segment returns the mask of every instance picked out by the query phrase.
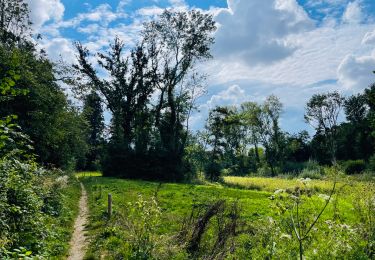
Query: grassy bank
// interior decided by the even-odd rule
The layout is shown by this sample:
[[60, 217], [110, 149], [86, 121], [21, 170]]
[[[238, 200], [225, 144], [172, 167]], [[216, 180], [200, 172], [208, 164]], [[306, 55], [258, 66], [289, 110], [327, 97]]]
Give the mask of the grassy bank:
[[61, 188], [61, 202], [61, 207], [58, 213], [57, 211], [55, 216], [51, 216], [46, 219], [47, 223], [47, 227], [51, 230], [47, 241], [46, 242], [46, 251], [50, 252], [50, 256], [57, 259], [61, 259], [65, 258], [68, 254], [69, 250], [69, 242], [71, 238], [73, 231], [74, 222], [78, 214], [79, 209], [78, 206], [79, 199], [81, 195], [81, 190], [80, 185], [78, 181], [74, 176], [70, 176], [67, 183], [65, 187]]

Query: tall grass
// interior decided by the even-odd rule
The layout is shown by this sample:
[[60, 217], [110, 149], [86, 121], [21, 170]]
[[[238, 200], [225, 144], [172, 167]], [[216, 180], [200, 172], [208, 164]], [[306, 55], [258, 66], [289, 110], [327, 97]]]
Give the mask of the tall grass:
[[[229, 186], [234, 187], [247, 189], [254, 190], [260, 190], [264, 191], [273, 192], [279, 189], [285, 189], [283, 190], [291, 189], [295, 189], [295, 187], [303, 187], [303, 179], [295, 179], [277, 178], [255, 177], [244, 177], [228, 176], [224, 178], [224, 183]], [[309, 183], [310, 187], [316, 191], [326, 192], [331, 190], [333, 182], [329, 180], [310, 180]], [[342, 181], [337, 184], [339, 188], [345, 185]], [[351, 185], [357, 186], [361, 184], [356, 182], [351, 182]], [[349, 187], [345, 187], [345, 189], [349, 189]]]

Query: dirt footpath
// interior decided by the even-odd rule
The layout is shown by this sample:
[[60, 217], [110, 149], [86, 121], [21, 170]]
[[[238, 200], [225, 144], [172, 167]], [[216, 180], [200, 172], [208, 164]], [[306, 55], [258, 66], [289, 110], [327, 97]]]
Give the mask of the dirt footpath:
[[79, 203], [79, 213], [74, 225], [74, 232], [72, 238], [70, 242], [70, 250], [68, 260], [83, 260], [86, 250], [87, 243], [85, 227], [87, 223], [88, 214], [87, 195], [86, 190], [81, 182], [81, 197]]

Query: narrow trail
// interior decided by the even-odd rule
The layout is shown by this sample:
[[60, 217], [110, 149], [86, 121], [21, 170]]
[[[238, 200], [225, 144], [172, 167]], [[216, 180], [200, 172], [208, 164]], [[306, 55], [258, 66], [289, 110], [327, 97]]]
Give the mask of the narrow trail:
[[87, 195], [86, 190], [81, 182], [81, 197], [79, 203], [79, 213], [75, 221], [74, 228], [74, 232], [72, 238], [70, 242], [70, 248], [68, 260], [82, 260], [85, 254], [87, 243], [85, 227], [87, 223], [88, 214]]

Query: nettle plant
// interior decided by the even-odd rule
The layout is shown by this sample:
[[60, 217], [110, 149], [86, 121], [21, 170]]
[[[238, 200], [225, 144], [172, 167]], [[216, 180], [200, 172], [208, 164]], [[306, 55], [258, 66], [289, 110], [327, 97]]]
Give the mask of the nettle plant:
[[[352, 245], [356, 235], [356, 230], [347, 225], [337, 223], [336, 220], [338, 212], [338, 206], [334, 201], [339, 198], [335, 197], [344, 184], [338, 183], [338, 179], [341, 173], [334, 166], [327, 172], [334, 180], [330, 191], [326, 194], [317, 194], [311, 186], [309, 178], [297, 180], [301, 183], [293, 189], [284, 190], [280, 188], [269, 198], [275, 201], [274, 206], [275, 211], [280, 217], [280, 227], [283, 231], [280, 237], [286, 238], [296, 243], [295, 247], [298, 252], [290, 252], [301, 259], [307, 256], [320, 256], [335, 257], [350, 254], [353, 248]], [[328, 211], [333, 211], [333, 214], [328, 214]], [[327, 219], [331, 216], [333, 220]]]

